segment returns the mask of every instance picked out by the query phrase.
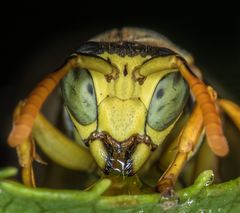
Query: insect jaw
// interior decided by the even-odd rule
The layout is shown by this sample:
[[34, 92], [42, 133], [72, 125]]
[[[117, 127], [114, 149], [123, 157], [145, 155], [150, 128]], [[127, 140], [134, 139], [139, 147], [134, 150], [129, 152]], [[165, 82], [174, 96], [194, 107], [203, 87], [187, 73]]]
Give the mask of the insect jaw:
[[104, 150], [98, 152], [101, 156], [97, 156], [95, 152], [92, 152], [93, 156], [105, 174], [115, 173], [119, 174], [119, 173], [125, 176], [130, 176], [134, 174], [142, 165], [148, 157], [150, 153], [150, 151], [154, 151], [157, 147], [157, 145], [153, 143], [150, 137], [146, 135], [141, 135], [137, 134], [133, 135], [124, 141], [120, 142], [111, 137], [109, 133], [105, 132], [93, 132], [89, 137], [89, 138], [84, 141], [86, 145], [93, 149], [97, 149], [97, 147]]

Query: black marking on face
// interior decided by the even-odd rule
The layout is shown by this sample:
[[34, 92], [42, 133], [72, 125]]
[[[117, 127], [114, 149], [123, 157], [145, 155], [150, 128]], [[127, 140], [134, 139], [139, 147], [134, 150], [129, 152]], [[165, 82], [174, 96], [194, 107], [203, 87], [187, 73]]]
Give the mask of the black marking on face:
[[89, 93], [89, 94], [93, 95], [93, 88], [91, 84], [88, 84], [87, 86], [87, 90]]
[[161, 99], [159, 98], [163, 97], [164, 93], [164, 89], [160, 89], [160, 91], [159, 89], [156, 95], [157, 99]]
[[103, 52], [107, 52], [110, 54], [117, 54], [122, 57], [126, 56], [133, 57], [139, 55], [143, 57], [150, 56], [154, 57], [159, 56], [163, 56], [176, 55], [176, 53], [168, 48], [151, 46], [149, 45], [144, 45], [137, 42], [95, 42], [92, 41], [84, 43], [79, 49], [77, 49], [76, 53], [82, 54], [99, 55], [105, 53]]
[[123, 75], [126, 76], [128, 75], [127, 66], [127, 65], [124, 66]]

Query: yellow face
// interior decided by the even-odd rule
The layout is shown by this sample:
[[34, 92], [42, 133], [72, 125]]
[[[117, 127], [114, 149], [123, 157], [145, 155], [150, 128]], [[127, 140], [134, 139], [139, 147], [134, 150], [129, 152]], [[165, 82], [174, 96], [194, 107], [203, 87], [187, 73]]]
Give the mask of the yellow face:
[[[121, 56], [117, 54], [112, 54], [105, 52], [95, 58], [91, 56], [91, 59], [87, 62], [87, 55], [85, 59], [87, 66], [83, 68], [78, 68], [70, 72], [63, 81], [62, 86], [62, 90], [67, 109], [80, 137], [89, 147], [92, 154], [100, 168], [106, 173], [120, 173], [124, 175], [132, 175], [138, 171], [142, 166], [156, 146], [160, 145], [171, 130], [179, 117], [186, 102], [188, 94], [188, 89], [187, 85], [179, 73], [177, 69], [164, 69], [164, 63], [168, 63], [168, 58], [151, 59], [151, 56]], [[152, 73], [144, 78], [140, 75], [147, 69], [152, 69], [157, 63], [161, 63], [163, 69]], [[96, 69], [108, 70], [110, 64], [112, 68], [111, 76]]]

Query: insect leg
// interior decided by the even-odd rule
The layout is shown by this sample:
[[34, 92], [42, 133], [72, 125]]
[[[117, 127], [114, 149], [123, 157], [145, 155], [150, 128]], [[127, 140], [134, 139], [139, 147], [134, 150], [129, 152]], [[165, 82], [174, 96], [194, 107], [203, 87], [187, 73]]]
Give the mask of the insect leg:
[[20, 166], [22, 167], [22, 180], [24, 184], [25, 185], [31, 187], [35, 187], [35, 182], [34, 173], [32, 165], [32, 163], [34, 159], [34, 151], [35, 149], [33, 141], [29, 138], [28, 138], [20, 145], [16, 147], [18, 157]]
[[158, 181], [157, 186], [157, 191], [161, 192], [163, 195], [168, 196], [172, 195], [174, 186], [180, 173], [182, 170], [185, 164], [188, 159], [188, 155], [192, 152], [200, 140], [199, 139], [203, 129], [203, 119], [201, 110], [198, 104], [195, 108], [194, 110], [186, 124], [183, 130], [180, 134], [178, 139], [178, 143], [177, 152], [175, 158], [171, 163], [165, 172], [162, 176]]
[[223, 99], [218, 99], [218, 104], [230, 118], [240, 131], [240, 106], [239, 106], [233, 102], [229, 100]]
[[[23, 143], [22, 143], [16, 147], [19, 163], [22, 168], [21, 175], [22, 175], [22, 179], [24, 184], [30, 187], [35, 187], [35, 183], [34, 174], [32, 166], [32, 163], [34, 159], [35, 151], [35, 147], [33, 141], [31, 140], [31, 136], [30, 136], [26, 139], [25, 139]], [[20, 102], [17, 106], [14, 112], [14, 120], [16, 120], [20, 113], [22, 105], [23, 107], [23, 102]]]
[[72, 141], [68, 138], [56, 128], [49, 122], [47, 120], [43, 115], [39, 113], [35, 121], [32, 133], [32, 135], [36, 142], [41, 148], [48, 157], [52, 160], [58, 164], [64, 166], [62, 167], [68, 168], [74, 170], [89, 171], [94, 168], [95, 164], [93, 159], [91, 155], [88, 150]]

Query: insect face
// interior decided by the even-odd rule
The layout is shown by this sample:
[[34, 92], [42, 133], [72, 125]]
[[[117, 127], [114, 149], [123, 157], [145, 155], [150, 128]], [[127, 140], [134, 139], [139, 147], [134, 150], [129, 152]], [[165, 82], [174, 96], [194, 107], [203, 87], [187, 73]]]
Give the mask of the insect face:
[[69, 72], [63, 80], [62, 85], [62, 91], [66, 106], [72, 120], [81, 138], [89, 147], [92, 154], [100, 168], [106, 173], [120, 173], [127, 176], [132, 175], [137, 172], [148, 158], [152, 151], [161, 143], [172, 128], [180, 115], [186, 102], [189, 90], [186, 82], [176, 69], [166, 70], [149, 75], [141, 84], [136, 79], [136, 70], [146, 62], [150, 63], [151, 57], [147, 56], [143, 57], [139, 55], [133, 56], [121, 56], [117, 54], [110, 54], [105, 52], [100, 56], [115, 69], [115, 76], [110, 76], [111, 80], [101, 73], [95, 70], [78, 68]]
[[[124, 28], [120, 30], [113, 30], [102, 34], [85, 43], [55, 72], [50, 74], [38, 84], [26, 100], [17, 107], [14, 117], [14, 124], [8, 139], [9, 146], [17, 147], [20, 162], [28, 161], [24, 164], [23, 173], [23, 181], [26, 185], [35, 186], [33, 175], [32, 162], [36, 157], [34, 145], [30, 139], [34, 138], [48, 156], [54, 161], [67, 168], [87, 171], [92, 168], [95, 161], [106, 174], [115, 173], [130, 176], [136, 173], [143, 165], [156, 147], [161, 145], [167, 135], [174, 137], [169, 147], [177, 147], [175, 157], [170, 156], [169, 166], [159, 180], [156, 187], [158, 191], [164, 194], [171, 193], [179, 175], [188, 159], [202, 142], [202, 135], [206, 135], [206, 141], [214, 154], [221, 157], [226, 156], [229, 150], [223, 129], [218, 107], [219, 106], [231, 116], [238, 127], [239, 119], [235, 119], [239, 114], [238, 106], [231, 102], [223, 100], [218, 100], [215, 90], [205, 84], [198, 69], [193, 63], [193, 58], [186, 52], [180, 49], [165, 38], [151, 31], [132, 28]], [[61, 79], [61, 87], [66, 109], [75, 127], [75, 141], [84, 142], [90, 149], [83, 148], [66, 137], [44, 119], [39, 112], [46, 99], [56, 86]], [[188, 111], [189, 117], [179, 129], [180, 133], [171, 131], [182, 113], [188, 98], [191, 89], [193, 109]], [[169, 156], [164, 156], [167, 151], [161, 154], [161, 159]]]

